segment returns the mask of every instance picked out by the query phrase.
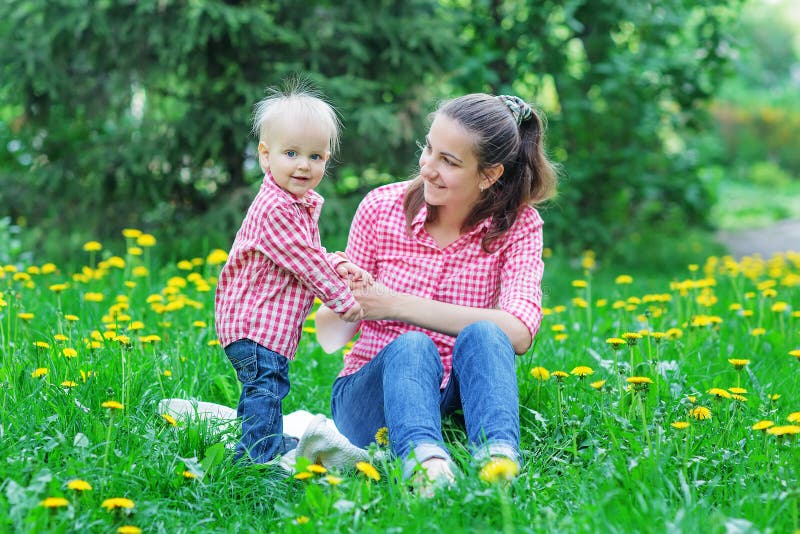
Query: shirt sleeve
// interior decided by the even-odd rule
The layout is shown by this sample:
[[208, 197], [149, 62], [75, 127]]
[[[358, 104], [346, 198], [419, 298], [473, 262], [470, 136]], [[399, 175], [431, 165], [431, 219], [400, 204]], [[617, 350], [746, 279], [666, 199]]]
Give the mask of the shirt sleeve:
[[525, 324], [529, 330], [533, 339], [538, 330], [542, 319], [541, 302], [542, 297], [541, 282], [544, 268], [541, 256], [543, 245], [541, 219], [537, 220], [534, 224], [525, 224], [520, 236], [511, 243], [505, 252], [505, 259], [500, 275], [501, 284], [499, 300], [498, 304], [499, 308], [513, 315]]
[[376, 225], [380, 219], [381, 207], [380, 199], [374, 190], [364, 198], [357, 209], [350, 228], [346, 250], [346, 255], [350, 261], [365, 271], [375, 276], [376, 272], [377, 257], [376, 253], [377, 237]]
[[329, 262], [325, 250], [308, 241], [306, 230], [299, 219], [296, 205], [283, 205], [275, 208], [264, 218], [261, 239], [267, 256], [279, 266], [291, 272], [300, 282], [311, 290], [327, 306], [337, 313], [345, 312], [355, 305], [355, 300], [346, 283], [340, 279]]

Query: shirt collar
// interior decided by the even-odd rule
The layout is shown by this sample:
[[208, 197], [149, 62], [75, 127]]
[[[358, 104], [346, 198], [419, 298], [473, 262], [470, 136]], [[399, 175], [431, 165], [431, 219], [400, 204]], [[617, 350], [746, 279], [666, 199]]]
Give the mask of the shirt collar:
[[308, 191], [303, 198], [299, 198], [278, 186], [270, 171], [266, 171], [265, 175], [262, 183], [267, 187], [275, 194], [286, 201], [299, 204], [307, 208], [316, 209], [324, 202], [324, 199], [312, 189]]
[[[412, 220], [411, 226], [413, 233], [418, 237], [423, 230], [427, 218], [428, 212], [427, 203], [424, 203]], [[486, 231], [490, 228], [493, 219], [492, 215], [484, 219], [477, 224], [462, 237], [469, 236], [478, 233], [482, 233]]]

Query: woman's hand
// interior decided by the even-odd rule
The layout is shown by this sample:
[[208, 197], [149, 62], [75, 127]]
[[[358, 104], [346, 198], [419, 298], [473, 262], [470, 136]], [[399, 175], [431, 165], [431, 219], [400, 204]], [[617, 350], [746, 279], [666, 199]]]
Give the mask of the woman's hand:
[[373, 280], [372, 284], [367, 286], [363, 285], [359, 287], [352, 287], [353, 295], [362, 307], [364, 320], [383, 320], [396, 318], [394, 313], [401, 300], [404, 295], [389, 288], [380, 282]]

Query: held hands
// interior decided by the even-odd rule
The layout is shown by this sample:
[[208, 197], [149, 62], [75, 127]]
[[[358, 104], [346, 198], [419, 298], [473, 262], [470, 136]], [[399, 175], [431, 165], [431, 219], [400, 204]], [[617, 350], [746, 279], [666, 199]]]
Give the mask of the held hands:
[[338, 316], [344, 321], [353, 323], [361, 321], [364, 317], [364, 312], [362, 306], [356, 301], [355, 305], [345, 312]]
[[335, 269], [340, 278], [348, 281], [351, 288], [352, 289], [363, 287], [367, 287], [373, 283], [373, 279], [369, 272], [363, 270], [351, 262], [347, 261], [337, 265]]

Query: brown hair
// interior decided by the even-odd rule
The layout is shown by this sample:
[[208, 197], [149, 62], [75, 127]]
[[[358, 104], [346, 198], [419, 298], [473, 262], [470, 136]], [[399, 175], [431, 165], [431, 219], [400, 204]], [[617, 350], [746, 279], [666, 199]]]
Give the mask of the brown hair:
[[[475, 137], [474, 152], [478, 161], [478, 170], [481, 174], [488, 169], [499, 164], [504, 166], [504, 173], [493, 185], [485, 190], [465, 220], [462, 231], [469, 229], [488, 217], [492, 216], [492, 224], [482, 241], [482, 249], [490, 253], [490, 246], [512, 226], [523, 207], [540, 203], [554, 196], [556, 191], [557, 175], [554, 165], [548, 160], [544, 150], [544, 125], [539, 115], [527, 104], [515, 97], [500, 97], [480, 93], [466, 95], [444, 103], [431, 117], [441, 114], [457, 121]], [[407, 188], [403, 204], [408, 229], [424, 203], [423, 180], [418, 175]], [[437, 216], [436, 206], [428, 206], [427, 222], [435, 221]], [[513, 107], [509, 102], [512, 98], [517, 103]], [[520, 114], [520, 104], [524, 110]]]

